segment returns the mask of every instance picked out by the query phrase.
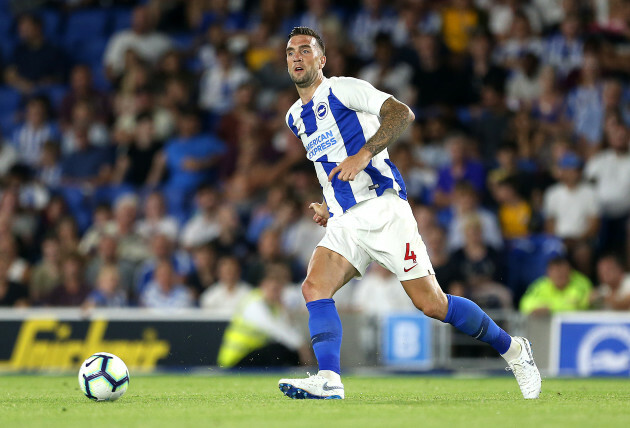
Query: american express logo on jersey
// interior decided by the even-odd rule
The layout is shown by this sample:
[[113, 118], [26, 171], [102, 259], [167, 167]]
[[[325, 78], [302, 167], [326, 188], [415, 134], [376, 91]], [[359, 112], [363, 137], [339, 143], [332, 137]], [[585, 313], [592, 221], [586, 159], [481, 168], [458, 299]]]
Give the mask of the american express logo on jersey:
[[328, 148], [338, 143], [337, 142], [332, 130], [330, 130], [318, 135], [314, 138], [310, 140], [306, 146], [308, 160], [312, 160], [317, 157], [315, 156], [321, 153]]

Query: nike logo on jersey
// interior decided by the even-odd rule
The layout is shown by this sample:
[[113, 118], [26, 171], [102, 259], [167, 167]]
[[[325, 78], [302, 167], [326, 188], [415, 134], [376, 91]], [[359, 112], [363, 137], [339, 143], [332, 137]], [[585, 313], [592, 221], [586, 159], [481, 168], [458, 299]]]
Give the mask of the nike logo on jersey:
[[339, 389], [343, 390], [345, 388], [342, 386], [337, 386], [329, 387], [327, 382], [326, 381], [322, 387], [323, 390], [326, 391], [339, 390]]
[[417, 266], [417, 264], [415, 264], [415, 265], [408, 269], [404, 268], [404, 272], [408, 272]]

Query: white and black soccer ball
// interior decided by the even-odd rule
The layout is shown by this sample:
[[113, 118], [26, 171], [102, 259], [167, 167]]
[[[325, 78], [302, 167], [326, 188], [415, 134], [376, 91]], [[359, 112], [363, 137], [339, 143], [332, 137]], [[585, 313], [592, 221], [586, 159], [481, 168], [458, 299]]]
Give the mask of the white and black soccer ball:
[[98, 352], [86, 359], [81, 366], [78, 376], [79, 385], [83, 393], [89, 398], [96, 401], [114, 401], [121, 397], [126, 391], [129, 385], [129, 375], [128, 370], [124, 362], [118, 357], [112, 354], [103, 352]]

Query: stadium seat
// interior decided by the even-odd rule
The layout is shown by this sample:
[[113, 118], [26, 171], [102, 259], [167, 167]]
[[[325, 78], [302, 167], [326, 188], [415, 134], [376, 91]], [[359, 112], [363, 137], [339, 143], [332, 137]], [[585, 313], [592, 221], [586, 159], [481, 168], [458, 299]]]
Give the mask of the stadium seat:
[[132, 17], [132, 13], [131, 9], [117, 9], [113, 11], [111, 34], [122, 30], [129, 29], [131, 26]]
[[104, 91], [108, 91], [110, 89], [111, 85], [105, 74], [104, 66], [100, 63], [91, 65], [93, 82], [96, 89]]
[[55, 43], [59, 42], [60, 37], [59, 34], [60, 26], [62, 18], [59, 11], [51, 9], [46, 9], [39, 13], [42, 20], [45, 34], [48, 39]]
[[16, 90], [10, 87], [6, 86], [0, 86], [0, 116], [9, 113], [13, 113], [20, 108], [21, 103], [22, 99], [22, 95]]
[[94, 9], [87, 9], [74, 12], [68, 17], [66, 24], [66, 30], [64, 40], [66, 48], [71, 51], [79, 44], [88, 38], [101, 37], [105, 37], [108, 21], [108, 13], [106, 10]]
[[5, 64], [9, 61], [13, 54], [16, 43], [15, 39], [7, 37], [0, 36], [0, 53], [2, 57]]
[[71, 52], [72, 58], [76, 63], [89, 65], [91, 67], [102, 66], [104, 52], [108, 42], [108, 39], [104, 37], [99, 37], [97, 38], [92, 38], [84, 42], [77, 45], [75, 49]]
[[185, 50], [189, 49], [192, 45], [194, 40], [194, 35], [190, 33], [179, 33], [170, 35], [173, 42], [175, 48], [179, 50]]
[[64, 85], [51, 85], [49, 86], [42, 87], [39, 91], [48, 98], [52, 107], [56, 110], [58, 110], [65, 95], [68, 91], [68, 87]]
[[11, 138], [13, 134], [19, 125], [17, 121], [14, 113], [0, 113], [0, 135], [6, 139]]
[[77, 222], [78, 226], [82, 234], [90, 224], [92, 215], [89, 201], [83, 192], [79, 187], [69, 186], [62, 186], [59, 190], [68, 207], [71, 214]]
[[1, 14], [0, 12], [0, 37], [4, 38], [9, 37], [11, 36], [12, 30], [12, 19], [11, 15], [7, 14]]

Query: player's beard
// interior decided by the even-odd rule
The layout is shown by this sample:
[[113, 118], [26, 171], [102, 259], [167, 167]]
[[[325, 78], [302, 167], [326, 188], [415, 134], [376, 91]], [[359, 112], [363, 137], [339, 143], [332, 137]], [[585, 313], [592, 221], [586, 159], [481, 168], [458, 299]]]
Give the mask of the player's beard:
[[315, 79], [317, 75], [317, 69], [305, 70], [305, 74], [301, 77], [294, 77], [294, 75], [290, 73], [290, 76], [292, 80], [297, 86], [302, 88], [310, 86]]

